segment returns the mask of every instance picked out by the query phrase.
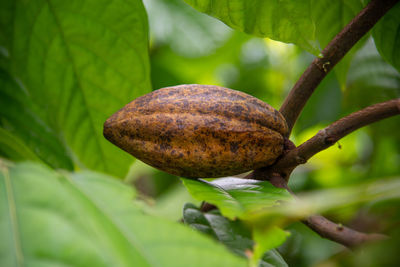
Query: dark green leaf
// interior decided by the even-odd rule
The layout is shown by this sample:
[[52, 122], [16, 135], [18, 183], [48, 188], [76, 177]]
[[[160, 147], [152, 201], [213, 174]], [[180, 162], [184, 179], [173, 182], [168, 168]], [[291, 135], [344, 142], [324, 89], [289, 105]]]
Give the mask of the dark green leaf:
[[[243, 257], [249, 257], [252, 253], [254, 243], [252, 239], [250, 230], [239, 220], [232, 221], [222, 216], [217, 209], [203, 214], [197, 207], [189, 203], [185, 205], [183, 214], [185, 223], [198, 230], [215, 238], [227, 246], [230, 250]], [[276, 250], [272, 249], [267, 251], [259, 262], [259, 267], [282, 266], [288, 266], [280, 255]], [[266, 236], [259, 236], [263, 238]]]
[[0, 266], [142, 266], [246, 266], [245, 261], [231, 254], [223, 247], [179, 224], [146, 215], [134, 201], [135, 194], [131, 188], [105, 175], [89, 172], [76, 173], [56, 172], [42, 166], [29, 163], [8, 166], [4, 161], [0, 161], [0, 233], [3, 241], [0, 245]]
[[253, 242], [251, 238], [251, 232], [240, 220], [231, 221], [221, 215], [218, 211], [214, 211], [206, 213], [202, 213], [197, 207], [189, 203], [184, 206], [183, 216], [184, 222], [199, 231], [209, 235], [215, 238], [227, 246], [230, 250], [243, 257], [247, 257], [246, 250], [251, 251], [253, 246]]
[[[68, 152], [61, 139], [45, 122], [43, 118], [45, 116], [35, 104], [29, 96], [29, 93], [14, 79], [5, 71], [0, 68], [0, 107], [0, 124], [4, 130], [2, 137], [11, 140], [7, 146], [14, 146], [13, 150], [18, 149], [18, 157], [10, 155], [10, 150], [5, 153], [6, 146], [3, 147], [3, 155], [13, 160], [35, 160], [39, 158], [44, 162], [55, 168], [73, 169], [73, 164]], [[13, 142], [10, 138], [15, 139]]]
[[13, 135], [9, 132], [0, 127], [0, 155], [4, 156], [14, 161], [25, 161], [23, 160], [40, 161], [40, 160], [19, 138]]
[[276, 250], [273, 249], [267, 252], [266, 252], [262, 258], [259, 263], [259, 267], [287, 267], [288, 265], [283, 258]]

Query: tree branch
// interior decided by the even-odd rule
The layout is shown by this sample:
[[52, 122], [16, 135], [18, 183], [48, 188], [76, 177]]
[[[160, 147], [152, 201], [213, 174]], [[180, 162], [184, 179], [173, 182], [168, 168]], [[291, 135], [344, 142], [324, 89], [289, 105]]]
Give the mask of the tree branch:
[[306, 163], [308, 159], [317, 153], [335, 144], [339, 139], [358, 129], [367, 125], [386, 118], [400, 114], [400, 98], [373, 105], [351, 114], [333, 123], [324, 129], [319, 131], [316, 135], [296, 148], [292, 149], [274, 164], [271, 168], [273, 172], [284, 173], [286, 178], [296, 166]]
[[322, 237], [333, 241], [341, 244], [347, 247], [352, 248], [362, 244], [368, 242], [383, 240], [387, 238], [387, 236], [380, 234], [374, 233], [370, 234], [359, 232], [350, 228], [334, 223], [322, 216], [318, 215], [313, 215], [302, 221], [302, 222]]
[[[372, 233], [370, 234], [359, 232], [350, 228], [332, 222], [326, 218], [320, 215], [312, 215], [307, 218], [301, 221], [311, 229], [322, 237], [333, 241], [343, 245], [347, 247], [352, 248], [367, 242], [377, 241], [382, 240], [387, 238], [387, 236], [380, 234]], [[269, 178], [269, 182], [276, 187], [280, 188], [284, 188], [296, 198], [297, 197], [291, 190], [288, 186], [286, 181], [283, 177], [276, 174]], [[254, 179], [261, 178], [259, 177], [254, 177], [257, 173], [252, 173]]]
[[322, 80], [329, 72], [360, 39], [369, 31], [386, 12], [398, 2], [398, 0], [372, 0], [341, 32], [337, 34], [333, 40], [328, 44], [322, 52], [323, 57], [319, 58], [315, 58], [294, 86], [285, 100], [280, 109], [287, 122], [289, 129], [287, 136], [289, 136], [292, 129], [296, 121], [304, 106], [314, 91]]

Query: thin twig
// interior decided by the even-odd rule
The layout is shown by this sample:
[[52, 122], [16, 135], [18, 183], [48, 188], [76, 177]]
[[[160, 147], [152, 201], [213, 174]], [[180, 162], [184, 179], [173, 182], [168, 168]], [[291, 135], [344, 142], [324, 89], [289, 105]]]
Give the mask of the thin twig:
[[[343, 245], [347, 247], [352, 248], [367, 242], [377, 241], [382, 240], [387, 238], [387, 236], [382, 234], [372, 233], [370, 234], [357, 231], [348, 227], [337, 224], [320, 215], [312, 215], [301, 221], [311, 229], [322, 237], [333, 241]], [[279, 175], [275, 173], [276, 174], [268, 179], [275, 187], [287, 189], [286, 190], [290, 193], [297, 199], [297, 197], [291, 190], [288, 186], [286, 179]]]
[[314, 59], [310, 65], [302, 75], [292, 89], [282, 105], [280, 111], [286, 119], [289, 129], [287, 136], [290, 136], [290, 133], [296, 121], [304, 106], [314, 91], [322, 80], [329, 72], [360, 39], [367, 33], [388, 10], [396, 4], [400, 0], [372, 0], [341, 32], [337, 34], [333, 40], [328, 44], [322, 52], [322, 57]]
[[373, 233], [369, 234], [360, 232], [339, 224], [334, 223], [322, 216], [318, 215], [313, 215], [302, 221], [306, 225], [311, 229], [320, 235], [320, 236], [341, 244], [347, 247], [352, 248], [367, 242], [377, 241], [387, 239], [387, 236], [380, 234]]
[[286, 178], [296, 166], [306, 163], [308, 159], [317, 153], [335, 144], [338, 140], [356, 130], [367, 125], [386, 118], [400, 114], [400, 98], [373, 105], [351, 114], [333, 123], [324, 129], [320, 131], [313, 137], [296, 148], [291, 150], [280, 159], [270, 168], [272, 172], [284, 173]]

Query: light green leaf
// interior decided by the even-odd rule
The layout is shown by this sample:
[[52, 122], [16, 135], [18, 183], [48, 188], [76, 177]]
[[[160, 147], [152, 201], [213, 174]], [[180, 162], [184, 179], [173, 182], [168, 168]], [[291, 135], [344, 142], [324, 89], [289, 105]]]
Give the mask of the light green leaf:
[[310, 6], [311, 16], [316, 28], [315, 34], [318, 41], [322, 49], [332, 40], [334, 36], [342, 30], [359, 12], [363, 6], [360, 0], [338, 0], [334, 1], [324, 0], [310, 0]]
[[163, 45], [168, 45], [177, 54], [185, 56], [186, 59], [196, 57], [210, 55], [228, 39], [232, 33], [231, 29], [221, 22], [200, 13], [194, 10], [188, 5], [181, 0], [146, 0], [143, 1], [148, 12], [150, 28], [150, 33], [152, 33], [152, 45], [159, 47]]
[[231, 27], [259, 37], [267, 37], [279, 41], [290, 43], [294, 43], [315, 54], [320, 53], [315, 39], [315, 27], [310, 16], [310, 0], [291, 1], [287, 0], [282, 1], [270, 0], [236, 0], [232, 1], [224, 0], [220, 1], [206, 0], [184, 0], [189, 4], [201, 12], [206, 13], [219, 19]]
[[384, 59], [391, 64], [400, 72], [400, 33], [400, 3], [398, 3], [377, 23], [373, 29], [373, 33], [372, 34], [378, 50]]
[[284, 189], [275, 187], [270, 183], [247, 179], [233, 178], [220, 178], [222, 179], [217, 179], [212, 182], [208, 182], [204, 180], [200, 180], [182, 179], [184, 184], [195, 199], [206, 201], [217, 206], [223, 215], [231, 219], [238, 218], [250, 220], [252, 215], [254, 215], [263, 210], [271, 207], [278, 206], [281, 201], [287, 201], [292, 199], [291, 195]]
[[255, 242], [254, 251], [252, 258], [253, 266], [257, 266], [259, 259], [261, 258], [265, 251], [268, 251], [281, 245], [291, 233], [285, 231], [278, 227], [273, 226], [266, 228], [255, 228], [253, 231], [253, 238]]
[[29, 163], [7, 166], [6, 162], [0, 161], [0, 233], [3, 242], [0, 243], [0, 266], [105, 266], [172, 266], [246, 266], [245, 261], [231, 254], [222, 246], [182, 225], [146, 215], [134, 201], [135, 194], [131, 188], [116, 180], [101, 174], [89, 172], [76, 173], [56, 172], [42, 166]]
[[1, 7], [7, 8], [11, 15], [11, 22], [2, 34], [12, 28], [9, 43], [1, 43], [10, 59], [11, 74], [19, 78], [33, 100], [46, 113], [46, 120], [51, 128], [56, 130], [80, 167], [85, 167], [121, 176], [125, 175], [132, 158], [105, 140], [102, 135], [103, 123], [110, 115], [138, 96], [150, 91], [148, 51], [147, 18], [142, 2], [138, 0], [124, 1], [91, 0], [79, 1], [48, 0], [28, 1], [15, 0], [13, 6], [7, 6], [2, 0]]
[[349, 1], [309, 0], [294, 1], [286, 0], [281, 1], [271, 0], [238, 0], [230, 1], [226, 0], [222, 1], [204, 0], [186, 0], [186, 2], [201, 12], [206, 13], [219, 19], [231, 27], [259, 37], [267, 37], [279, 41], [296, 44], [314, 55], [318, 55], [321, 49], [360, 11], [362, 7], [360, 0], [353, 0]]

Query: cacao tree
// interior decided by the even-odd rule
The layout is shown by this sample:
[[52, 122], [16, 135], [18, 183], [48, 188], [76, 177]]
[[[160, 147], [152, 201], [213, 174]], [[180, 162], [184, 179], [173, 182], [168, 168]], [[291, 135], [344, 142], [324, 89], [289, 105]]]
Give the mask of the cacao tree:
[[306, 1], [208, 0], [136, 0], [122, 1], [0, 0], [0, 230], [3, 241], [0, 246], [0, 266], [323, 266], [397, 266], [400, 262], [397, 251], [400, 241], [399, 223], [400, 155], [399, 117], [400, 109], [400, 3], [395, 0]]

